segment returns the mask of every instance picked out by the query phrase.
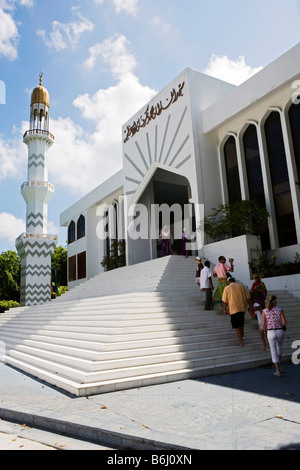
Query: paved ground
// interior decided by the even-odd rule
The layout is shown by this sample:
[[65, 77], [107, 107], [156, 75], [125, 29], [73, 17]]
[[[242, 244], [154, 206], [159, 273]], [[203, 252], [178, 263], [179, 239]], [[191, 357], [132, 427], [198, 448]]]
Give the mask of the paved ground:
[[[300, 365], [284, 364], [285, 370], [283, 377], [274, 377], [272, 368], [265, 367], [193, 380], [189, 380], [87, 397], [76, 397], [1, 363], [0, 370], [0, 448], [16, 448], [25, 450], [40, 443], [57, 449], [100, 450], [118, 449], [153, 450], [191, 449], [202, 450], [243, 450], [300, 449]], [[19, 438], [28, 439], [33, 442], [20, 442]]]

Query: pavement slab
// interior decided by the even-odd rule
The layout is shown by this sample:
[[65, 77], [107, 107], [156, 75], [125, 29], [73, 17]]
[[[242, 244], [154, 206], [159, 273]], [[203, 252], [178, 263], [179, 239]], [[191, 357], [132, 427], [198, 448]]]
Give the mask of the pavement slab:
[[0, 418], [15, 423], [22, 423], [37, 430], [60, 433], [71, 438], [84, 440], [101, 446], [105, 449], [136, 450], [257, 450], [300, 449], [300, 367], [291, 363], [284, 363], [284, 373], [282, 377], [273, 377], [274, 369], [270, 366], [200, 378], [138, 388], [86, 397], [76, 397], [33, 377], [2, 363], [0, 367]]

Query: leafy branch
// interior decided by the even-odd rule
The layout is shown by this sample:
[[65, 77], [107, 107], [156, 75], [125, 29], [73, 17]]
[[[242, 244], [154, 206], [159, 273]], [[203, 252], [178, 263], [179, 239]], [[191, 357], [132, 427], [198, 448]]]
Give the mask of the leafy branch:
[[269, 215], [265, 207], [262, 206], [260, 202], [255, 200], [247, 201], [242, 200], [232, 204], [220, 204], [217, 208], [213, 208], [211, 214], [204, 218], [204, 222], [200, 229], [204, 229], [205, 234], [210, 238], [212, 242], [216, 242], [237, 236], [249, 234], [261, 236], [262, 232], [262, 228]]

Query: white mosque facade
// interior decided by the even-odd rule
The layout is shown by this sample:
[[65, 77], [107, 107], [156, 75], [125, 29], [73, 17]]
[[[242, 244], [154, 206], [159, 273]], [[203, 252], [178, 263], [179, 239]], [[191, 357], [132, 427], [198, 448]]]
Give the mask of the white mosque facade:
[[[257, 248], [269, 249], [281, 261], [294, 260], [295, 253], [300, 252], [300, 104], [300, 43], [238, 87], [187, 68], [130, 119], [122, 128], [123, 168], [62, 213], [60, 224], [68, 229], [68, 280], [70, 288], [102, 271], [101, 262], [115, 240], [126, 240], [126, 263], [130, 265], [161, 257], [161, 247], [158, 238], [164, 220], [163, 208], [172, 208], [169, 222], [174, 241], [173, 248], [175, 254], [181, 254], [181, 234], [184, 226], [193, 237], [191, 255], [198, 254], [216, 264], [219, 255], [235, 258], [236, 278], [248, 283], [251, 275], [248, 264]], [[250, 200], [259, 196], [268, 210], [269, 216], [264, 236], [260, 239], [254, 236], [243, 236], [212, 243], [199, 228], [207, 215], [220, 204], [242, 200]]]

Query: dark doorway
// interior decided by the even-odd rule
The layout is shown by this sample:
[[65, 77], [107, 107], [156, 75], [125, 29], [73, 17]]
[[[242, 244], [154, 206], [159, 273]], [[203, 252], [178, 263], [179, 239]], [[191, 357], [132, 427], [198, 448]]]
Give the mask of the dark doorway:
[[[154, 199], [154, 203], [160, 206], [163, 204], [167, 204], [170, 208], [175, 204], [179, 205], [181, 208], [182, 219], [181, 217], [182, 229], [185, 213], [185, 205], [189, 205], [189, 190], [188, 186], [166, 182], [158, 181], [154, 180], [153, 183]], [[173, 239], [173, 254], [181, 255], [182, 251], [182, 240], [174, 237], [174, 223], [179, 221], [174, 221], [174, 214], [172, 211], [170, 214], [170, 227]], [[157, 248], [157, 256], [160, 257], [161, 255], [161, 245], [158, 241]], [[160, 212], [159, 223], [159, 232], [161, 231], [163, 223], [162, 219], [162, 215]]]

